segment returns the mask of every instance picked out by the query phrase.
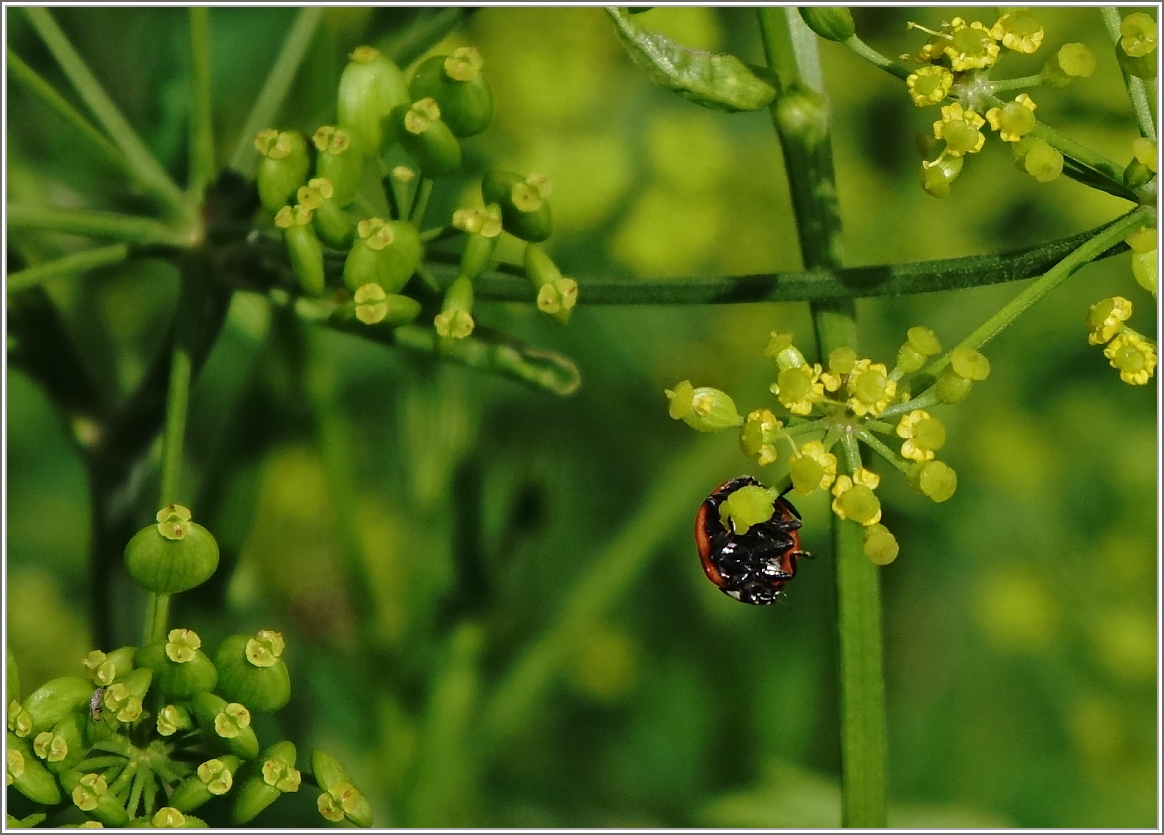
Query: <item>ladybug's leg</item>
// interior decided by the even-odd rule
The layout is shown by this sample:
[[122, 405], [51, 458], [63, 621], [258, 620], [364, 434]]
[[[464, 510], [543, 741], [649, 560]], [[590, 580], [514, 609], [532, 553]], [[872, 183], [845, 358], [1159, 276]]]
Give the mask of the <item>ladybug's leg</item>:
[[811, 558], [815, 559], [815, 556], [811, 552], [798, 550], [792, 552], [790, 556], [797, 559], [802, 558]]

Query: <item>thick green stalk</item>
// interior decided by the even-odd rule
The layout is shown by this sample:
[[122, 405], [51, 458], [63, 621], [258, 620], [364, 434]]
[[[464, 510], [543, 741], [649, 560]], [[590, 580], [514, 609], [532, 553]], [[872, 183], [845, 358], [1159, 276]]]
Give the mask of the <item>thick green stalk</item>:
[[135, 172], [138, 183], [172, 215], [187, 221], [191, 220], [194, 210], [181, 191], [154, 157], [108, 95], [46, 9], [30, 7], [26, 9], [29, 20], [70, 81], [82, 100], [124, 155], [128, 163]]
[[214, 162], [214, 144], [212, 118], [211, 55], [209, 8], [204, 6], [189, 8], [189, 31], [191, 91], [191, 117], [189, 133], [190, 152], [188, 190], [194, 201], [201, 201], [203, 191], [213, 176]]
[[[842, 826], [862, 828], [886, 826], [886, 762], [887, 752], [879, 580], [877, 569], [864, 554], [860, 526], [834, 518], [839, 650], [842, 783]], [[795, 8], [761, 8], [758, 13], [767, 61], [778, 77], [780, 91], [770, 109], [783, 150], [805, 268], [839, 269], [841, 262], [841, 226], [830, 137], [830, 120], [815, 38]], [[811, 304], [820, 357], [825, 357], [837, 347], [857, 345], [854, 301], [850, 298]], [[851, 468], [856, 467], [855, 438], [841, 437]]]
[[126, 260], [130, 253], [130, 247], [124, 243], [89, 250], [24, 269], [8, 275], [6, 282], [6, 293], [11, 294], [32, 288], [52, 279], [84, 272], [98, 267], [112, 265]]
[[252, 175], [257, 158], [257, 151], [254, 145], [255, 137], [258, 132], [271, 127], [298, 71], [300, 65], [309, 47], [316, 28], [323, 14], [323, 7], [307, 7], [301, 9], [284, 42], [282, 49], [261, 90], [241, 131], [230, 159], [229, 167], [246, 176]]

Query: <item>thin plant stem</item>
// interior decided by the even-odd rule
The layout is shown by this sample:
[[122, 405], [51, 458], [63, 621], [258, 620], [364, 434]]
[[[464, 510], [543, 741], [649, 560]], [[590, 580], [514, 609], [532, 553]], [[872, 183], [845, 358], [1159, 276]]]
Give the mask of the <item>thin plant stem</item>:
[[1043, 83], [1043, 77], [1039, 74], [1035, 74], [1030, 76], [1015, 78], [992, 80], [990, 82], [990, 89], [992, 93], [1006, 92], [1017, 89], [1029, 88], [1038, 86]]
[[154, 157], [122, 114], [47, 10], [42, 8], [27, 7], [25, 11], [33, 27], [53, 55], [84, 103], [120, 150], [135, 173], [139, 185], [158, 201], [169, 214], [187, 221], [192, 219], [194, 211], [185, 196]]
[[[1147, 84], [1144, 79], [1128, 74], [1121, 65], [1121, 73], [1131, 101], [1141, 135], [1152, 140], [1157, 139], [1155, 106], [1156, 97], [1148, 94]], [[1102, 16], [1115, 50], [1120, 50], [1122, 16], [1117, 7], [1107, 6], [1101, 8]]]
[[111, 142], [82, 114], [70, 103], [47, 81], [20, 58], [8, 47], [7, 52], [7, 66], [10, 78], [18, 82], [75, 130], [99, 156], [134, 182], [138, 182], [138, 175], [118, 148]]
[[117, 213], [67, 209], [49, 206], [34, 206], [19, 204], [10, 204], [7, 209], [7, 222], [10, 229], [24, 229], [52, 231], [135, 244], [155, 244], [181, 246], [186, 242], [180, 232], [159, 220]]
[[[842, 788], [841, 825], [862, 828], [886, 826], [887, 746], [881, 636], [881, 609], [878, 571], [864, 554], [860, 526], [833, 517], [838, 608]], [[838, 269], [841, 264], [841, 225], [831, 147], [828, 109], [815, 37], [795, 8], [764, 7], [758, 10], [762, 38], [769, 67], [776, 73], [780, 91], [769, 109], [783, 149], [803, 261], [806, 268]], [[819, 352], [822, 358], [838, 347], [857, 345], [855, 305], [851, 298], [811, 304]], [[860, 466], [859, 451], [851, 432], [839, 437], [851, 469]]]
[[458, 7], [433, 10], [428, 14], [423, 13], [412, 24], [392, 35], [386, 46], [386, 52], [399, 66], [404, 67], [413, 62], [460, 24], [467, 10]]
[[858, 36], [854, 35], [844, 42], [843, 45], [858, 56], [877, 67], [902, 80], [906, 79], [912, 72], [910, 68], [887, 58], [877, 51], [863, 42]]
[[195, 6], [188, 9], [189, 29], [191, 96], [191, 117], [189, 133], [190, 156], [188, 182], [188, 192], [193, 200], [200, 201], [205, 188], [213, 176], [214, 162], [214, 142], [212, 114], [211, 67], [211, 49], [209, 15], [209, 7]]
[[889, 447], [864, 427], [855, 427], [855, 435], [857, 439], [868, 446], [889, 463], [905, 475], [910, 467]]
[[24, 269], [8, 275], [6, 281], [6, 294], [14, 294], [38, 286], [52, 279], [76, 274], [100, 267], [116, 264], [127, 260], [130, 254], [130, 247], [125, 244], [116, 244], [111, 246], [92, 249]]
[[168, 627], [171, 595], [155, 594], [151, 593], [148, 597], [144, 643], [146, 644], [161, 640], [168, 634]]
[[422, 225], [435, 182], [430, 178], [422, 175], [419, 180], [409, 215], [409, 222], [418, 228]]
[[1107, 250], [1137, 229], [1147, 224], [1154, 216], [1155, 207], [1140, 207], [1119, 218], [1100, 233], [1079, 247], [1027, 287], [966, 337], [956, 346], [930, 363], [921, 373], [935, 375], [949, 363], [954, 349], [961, 347], [980, 349], [1000, 333], [1026, 311], [1079, 269], [1094, 260], [1098, 254]]
[[252, 174], [257, 159], [254, 138], [259, 131], [271, 127], [289, 91], [324, 11], [323, 7], [307, 7], [301, 9], [289, 31], [279, 54], [243, 126], [230, 159], [229, 167], [245, 176]]

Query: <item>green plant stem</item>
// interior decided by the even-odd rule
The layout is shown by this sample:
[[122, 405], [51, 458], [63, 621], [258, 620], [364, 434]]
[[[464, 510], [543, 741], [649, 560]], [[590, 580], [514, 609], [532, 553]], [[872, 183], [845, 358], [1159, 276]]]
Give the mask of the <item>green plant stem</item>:
[[167, 637], [171, 596], [151, 593], [147, 603], [146, 624], [143, 644], [153, 643]]
[[[1155, 106], [1157, 97], [1148, 95], [1147, 84], [1144, 79], [1128, 74], [1121, 65], [1121, 73], [1131, 101], [1141, 135], [1153, 140], [1157, 139]], [[1101, 8], [1101, 13], [1115, 50], [1120, 50], [1122, 16], [1117, 7], [1106, 6]]]
[[130, 254], [130, 247], [124, 243], [110, 246], [92, 249], [24, 269], [8, 275], [6, 282], [6, 293], [10, 295], [38, 286], [47, 281], [64, 276], [72, 275], [100, 267], [115, 264], [127, 260]]
[[[1064, 156], [1080, 164], [1087, 171], [1096, 175], [1111, 187], [1102, 189], [1107, 192], [1135, 202], [1137, 199], [1134, 193], [1123, 184], [1123, 167], [1076, 141], [1060, 133], [1042, 122], [1037, 122], [1029, 135], [1042, 139], [1061, 152]], [[1101, 187], [1103, 183], [1087, 180], [1088, 183]]]
[[29, 229], [52, 231], [138, 244], [158, 244], [180, 246], [187, 243], [180, 232], [158, 220], [116, 213], [65, 209], [56, 207], [10, 204], [7, 209], [7, 222], [10, 229]]
[[[865, 557], [860, 526], [833, 518], [838, 606], [842, 788], [842, 826], [864, 828], [886, 826], [887, 745], [878, 569]], [[828, 107], [814, 36], [795, 8], [759, 8], [760, 28], [768, 63], [778, 76], [780, 91], [770, 109], [783, 149], [804, 264], [808, 268], [839, 269], [841, 262], [841, 227], [831, 149]], [[823, 358], [837, 347], [857, 345], [854, 300], [848, 299], [811, 304], [819, 352]], [[859, 466], [859, 451], [850, 432], [840, 437], [851, 467]]]
[[1019, 89], [1028, 88], [1039, 86], [1043, 83], [1043, 78], [1041, 74], [1036, 74], [1028, 76], [1015, 78], [992, 80], [990, 82], [990, 89], [993, 94]]
[[906, 80], [912, 71], [909, 67], [891, 60], [863, 42], [858, 36], [854, 35], [843, 43], [844, 46], [861, 58], [896, 77], [902, 80]]
[[246, 177], [252, 175], [257, 158], [257, 151], [254, 146], [255, 135], [261, 130], [271, 127], [289, 91], [324, 11], [323, 7], [306, 7], [301, 10], [289, 31], [279, 55], [268, 76], [243, 126], [230, 159], [229, 167]]
[[865, 428], [860, 426], [855, 429], [856, 438], [867, 445], [903, 474], [908, 473], [909, 465], [905, 461], [883, 442]]
[[923, 374], [937, 375], [949, 362], [954, 349], [961, 347], [980, 349], [1031, 307], [1080, 268], [1095, 260], [1099, 254], [1106, 251], [1155, 217], [1155, 207], [1140, 207], [1119, 218], [1096, 236], [1083, 244], [1036, 280], [966, 337], [954, 348], [939, 357], [923, 370]]
[[430, 9], [423, 10], [410, 25], [393, 33], [385, 45], [385, 51], [395, 63], [402, 67], [406, 67], [421, 56], [460, 24], [465, 14], [473, 10], [457, 7], [456, 8]]
[[193, 200], [200, 201], [204, 190], [214, 173], [214, 142], [212, 117], [211, 66], [211, 53], [209, 7], [197, 6], [188, 9], [189, 27], [191, 97], [191, 117], [189, 133], [190, 155], [188, 181], [188, 192]]
[[[1108, 224], [1024, 250], [909, 263], [731, 276], [657, 278], [648, 282], [640, 279], [579, 279], [579, 303], [585, 305], [667, 305], [738, 304], [765, 301], [809, 301], [903, 295], [969, 288], [1024, 279], [1041, 274], [1070, 252], [1105, 228]], [[503, 266], [483, 274], [474, 281], [475, 300], [530, 302], [529, 281], [519, 267]], [[459, 255], [449, 255], [450, 264], [431, 263], [427, 266], [447, 283], [453, 280], [459, 270]], [[1127, 247], [1120, 245], [1102, 254], [1102, 258], [1125, 251]], [[433, 251], [429, 259], [447, 257]]]
[[414, 195], [408, 219], [411, 224], [419, 229], [423, 223], [424, 218], [434, 186], [434, 182], [432, 178], [421, 175]]
[[65, 99], [41, 76], [8, 48], [7, 53], [7, 66], [10, 78], [18, 82], [74, 129], [98, 155], [133, 181], [138, 182], [138, 175], [118, 148], [111, 142], [84, 116]]
[[700, 487], [718, 475], [725, 459], [722, 438], [704, 437], [692, 441], [650, 484], [632, 514], [603, 551], [593, 560], [555, 608], [555, 619], [518, 656], [495, 687], [483, 710], [482, 727], [486, 744], [495, 749], [519, 733], [577, 642], [616, 602], [636, 588], [651, 559], [679, 526], [686, 528], [693, 508], [698, 506]]
[[142, 188], [159, 202], [168, 213], [187, 222], [193, 221], [194, 208], [144, 144], [99, 83], [46, 9], [30, 7], [25, 10], [33, 27], [54, 57], [85, 104], [123, 154]]

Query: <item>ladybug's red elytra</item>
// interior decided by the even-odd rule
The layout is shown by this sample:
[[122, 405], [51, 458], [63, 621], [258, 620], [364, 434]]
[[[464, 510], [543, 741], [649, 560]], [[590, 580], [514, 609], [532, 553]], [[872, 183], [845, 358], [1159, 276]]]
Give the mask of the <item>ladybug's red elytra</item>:
[[802, 524], [799, 513], [782, 495], [775, 500], [773, 516], [766, 522], [751, 526], [744, 534], [735, 534], [722, 524], [719, 509], [728, 496], [745, 486], [765, 486], [751, 476], [742, 476], [720, 485], [702, 504], [697, 514], [695, 525], [695, 538], [702, 566], [708, 578], [727, 595], [742, 602], [757, 605], [771, 604], [779, 597], [785, 584], [795, 577], [797, 558], [811, 556], [801, 549], [798, 531]]

